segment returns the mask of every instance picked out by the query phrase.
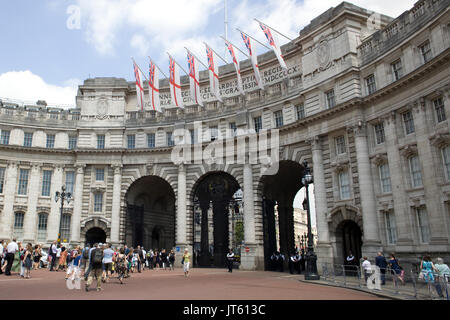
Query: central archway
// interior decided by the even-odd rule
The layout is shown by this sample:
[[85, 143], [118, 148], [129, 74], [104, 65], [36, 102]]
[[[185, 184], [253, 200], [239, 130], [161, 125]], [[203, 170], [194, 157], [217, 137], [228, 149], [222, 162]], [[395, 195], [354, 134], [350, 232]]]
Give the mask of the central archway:
[[140, 245], [148, 249], [172, 249], [175, 245], [175, 194], [170, 184], [165, 180], [156, 176], [145, 176], [135, 181], [129, 188], [126, 195], [127, 207], [125, 238], [127, 245], [135, 246]]
[[194, 240], [195, 266], [204, 267], [224, 267], [226, 263], [226, 256], [230, 243], [230, 213], [233, 208], [230, 204], [235, 194], [240, 188], [239, 184], [234, 177], [227, 173], [218, 171], [207, 174], [198, 180], [194, 189], [194, 197], [193, 201], [194, 205]]
[[96, 243], [104, 243], [106, 242], [106, 238], [107, 236], [104, 230], [98, 227], [93, 227], [86, 232], [86, 237], [85, 235], [86, 240], [85, 242], [91, 246]]

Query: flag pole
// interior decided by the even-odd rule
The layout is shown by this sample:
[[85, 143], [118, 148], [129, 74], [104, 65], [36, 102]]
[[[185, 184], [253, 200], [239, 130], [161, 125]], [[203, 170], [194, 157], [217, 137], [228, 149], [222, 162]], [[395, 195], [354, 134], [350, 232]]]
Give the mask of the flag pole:
[[272, 50], [272, 49], [262, 43], [248, 34], [237, 28], [235, 29], [246, 35], [257, 42], [258, 43], [268, 49], [268, 50]]
[[202, 42], [210, 49], [223, 61], [227, 64], [229, 63], [222, 57], [213, 49], [205, 42]]
[[189, 76], [189, 73], [186, 72], [183, 67], [179, 64], [178, 63], [172, 56], [171, 58], [171, 55], [167, 52], [166, 52], [170, 58], [174, 60], [174, 61], [187, 76]]
[[163, 75], [164, 76], [168, 79], [168, 78], [165, 74], [159, 67], [155, 62], [154, 64], [154, 62], [149, 55], [148, 57], [150, 60], [158, 69]]
[[207, 66], [194, 54], [186, 47], [184, 47], [188, 52], [189, 53], [195, 57], [208, 71], [209, 67]]
[[228, 43], [230, 44], [240, 52], [248, 58], [250, 58], [249, 55], [244, 52], [231, 42], [230, 41], [225, 39], [224, 37], [220, 36], [220, 37]]
[[254, 19], [254, 20], [261, 24], [262, 24], [268, 27], [274, 31], [290, 41], [292, 41], [294, 40], [290, 38], [280, 32], [264, 23], [255, 18]]
[[131, 57], [131, 58], [133, 62], [138, 68], [141, 72], [147, 81], [149, 81], [147, 77], [146, 77], [144, 72], [143, 72], [139, 66], [135, 61], [133, 57]]

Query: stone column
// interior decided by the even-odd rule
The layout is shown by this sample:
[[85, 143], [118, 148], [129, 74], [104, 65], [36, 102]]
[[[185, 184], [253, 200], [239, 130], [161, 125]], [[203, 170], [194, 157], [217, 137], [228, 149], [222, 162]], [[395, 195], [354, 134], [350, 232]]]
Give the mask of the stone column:
[[[24, 218], [24, 242], [29, 242], [34, 243], [36, 238], [37, 218], [37, 211], [36, 213], [38, 198], [41, 192], [40, 188], [40, 173], [41, 175], [40, 165], [36, 164], [32, 165], [30, 181], [29, 185], [27, 211]], [[51, 199], [53, 194], [50, 194]]]
[[119, 245], [120, 216], [121, 193], [122, 165], [120, 164], [113, 164], [112, 167], [114, 171], [114, 177], [113, 196], [112, 203], [111, 226], [111, 241], [113, 245]]
[[14, 210], [13, 207], [14, 206], [17, 182], [18, 170], [17, 162], [13, 161], [9, 161], [7, 169], [5, 175], [4, 195], [3, 208], [0, 222], [1, 237], [5, 239], [11, 239], [12, 235], [12, 230]]
[[[53, 173], [52, 180], [52, 184], [50, 193], [51, 197], [51, 208], [49, 217], [48, 224], [47, 242], [51, 242], [57, 240], [58, 235], [61, 216], [60, 212], [61, 200], [60, 198], [56, 203], [54, 196], [57, 191], [61, 192], [61, 188], [63, 184], [63, 167], [60, 165], [56, 165]], [[61, 243], [63, 240], [61, 238]]]
[[[187, 210], [186, 203], [187, 199], [186, 186], [186, 168], [185, 164], [181, 163], [178, 167], [177, 205], [176, 230], [176, 246], [179, 247], [179, 251], [175, 251], [176, 255], [176, 261], [181, 261], [181, 258], [187, 245], [186, 227], [187, 221]], [[193, 258], [193, 253], [191, 248], [190, 253]]]
[[318, 241], [316, 249], [316, 253], [318, 258], [317, 265], [319, 270], [323, 269], [321, 263], [332, 263], [333, 254], [330, 241], [328, 223], [327, 218], [328, 214], [326, 194], [325, 178], [324, 174], [321, 139], [318, 135], [311, 140], [312, 153], [313, 177], [315, 208], [317, 233], [318, 237]]
[[74, 196], [73, 213], [71, 231], [71, 235], [73, 243], [80, 243], [80, 234], [81, 232], [80, 227], [82, 211], [82, 205], [84, 177], [84, 169], [85, 165], [77, 164], [76, 167], [76, 172], [75, 185]]
[[363, 255], [376, 256], [376, 252], [380, 250], [381, 243], [379, 237], [377, 212], [376, 209], [376, 203], [373, 182], [370, 165], [366, 128], [366, 124], [360, 122], [355, 129], [355, 143], [357, 163], [361, 205], [363, 221], [363, 231], [364, 235], [363, 246]]
[[[256, 270], [256, 262], [257, 248], [255, 238], [255, 219], [254, 214], [255, 210], [254, 205], [253, 178], [252, 166], [248, 163], [245, 163], [243, 169], [244, 187], [243, 191], [244, 211], [243, 224], [244, 222], [244, 242], [246, 248], [242, 248], [241, 253], [241, 268], [245, 270]], [[246, 252], [247, 249], [250, 252]]]

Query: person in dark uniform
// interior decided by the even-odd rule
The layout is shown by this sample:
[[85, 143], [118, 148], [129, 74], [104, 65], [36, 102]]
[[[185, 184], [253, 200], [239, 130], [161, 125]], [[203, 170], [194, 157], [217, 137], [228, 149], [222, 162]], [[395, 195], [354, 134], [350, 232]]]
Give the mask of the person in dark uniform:
[[289, 266], [290, 274], [294, 274], [294, 271], [297, 267], [298, 259], [297, 261], [296, 255], [295, 253], [291, 253], [289, 261]]
[[278, 255], [278, 267], [280, 272], [284, 272], [284, 263], [285, 257], [282, 253], [278, 252], [277, 251]]
[[231, 274], [233, 267], [234, 258], [234, 254], [232, 250], [233, 249], [229, 249], [229, 253], [227, 255], [227, 260], [228, 272], [230, 272]]
[[350, 276], [357, 276], [357, 269], [356, 267], [358, 263], [356, 258], [353, 255], [351, 251], [349, 251], [349, 253], [347, 257], [345, 262], [346, 266], [347, 273], [346, 274]]
[[296, 270], [298, 274], [301, 274], [301, 264], [302, 260], [301, 255], [297, 252], [295, 256], [296, 262], [294, 266], [295, 272]]
[[306, 269], [306, 262], [305, 255], [305, 251], [302, 247], [301, 252], [301, 257], [300, 261], [301, 271], [305, 271]]

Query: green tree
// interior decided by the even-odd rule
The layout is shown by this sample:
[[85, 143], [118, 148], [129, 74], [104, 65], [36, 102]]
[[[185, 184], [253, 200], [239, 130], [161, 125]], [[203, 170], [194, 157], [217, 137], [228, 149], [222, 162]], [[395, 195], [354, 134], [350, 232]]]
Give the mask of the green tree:
[[243, 239], [244, 239], [244, 233], [243, 222], [241, 221], [237, 221], [235, 227], [235, 231], [234, 235], [235, 237], [236, 245], [240, 245], [241, 244]]

